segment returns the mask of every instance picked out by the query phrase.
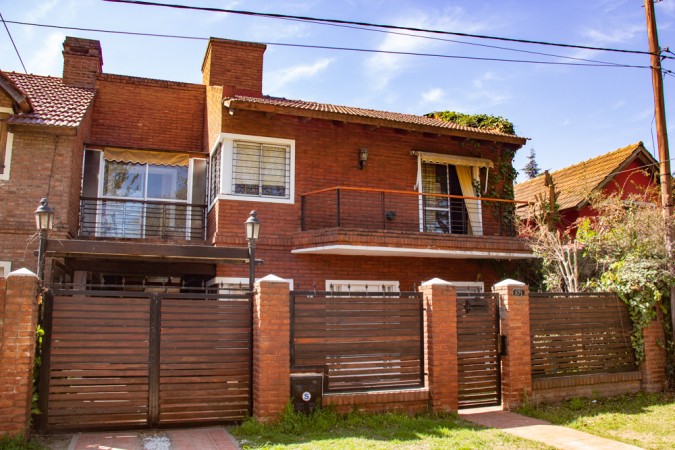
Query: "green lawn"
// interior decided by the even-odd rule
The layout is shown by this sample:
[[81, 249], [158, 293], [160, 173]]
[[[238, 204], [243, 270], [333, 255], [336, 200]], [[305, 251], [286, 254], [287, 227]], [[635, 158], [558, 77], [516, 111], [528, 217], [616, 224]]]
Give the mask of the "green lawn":
[[649, 449], [672, 449], [675, 445], [675, 390], [658, 394], [646, 394], [642, 393], [602, 399], [575, 399], [560, 403], [547, 405], [529, 405], [520, 409], [519, 413], [549, 421], [553, 423]]
[[502, 449], [549, 449], [545, 445], [511, 436], [493, 429], [485, 429], [462, 420], [454, 414], [433, 415], [427, 414], [412, 417], [399, 414], [375, 414], [353, 413], [342, 416], [326, 410], [320, 411], [310, 416], [305, 416], [287, 411], [282, 420], [274, 425], [262, 424], [251, 419], [239, 426], [229, 428], [230, 432], [238, 439], [243, 449], [409, 449], [475, 449], [479, 448]]

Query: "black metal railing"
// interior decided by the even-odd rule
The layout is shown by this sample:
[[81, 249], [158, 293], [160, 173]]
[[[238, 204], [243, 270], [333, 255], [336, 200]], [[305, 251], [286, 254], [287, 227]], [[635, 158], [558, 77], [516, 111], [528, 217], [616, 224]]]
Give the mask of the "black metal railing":
[[204, 240], [206, 223], [206, 205], [199, 205], [173, 202], [96, 198], [82, 197], [80, 204], [80, 219], [79, 236], [87, 238], [115, 238], [136, 239], [153, 238], [187, 240]]
[[468, 235], [515, 236], [515, 210], [517, 205], [528, 203], [511, 200], [473, 197], [442, 194], [429, 194], [410, 191], [402, 191], [347, 187], [334, 187], [307, 193], [301, 195], [302, 203], [302, 230], [306, 231], [330, 228], [352, 228], [385, 231], [413, 232]]

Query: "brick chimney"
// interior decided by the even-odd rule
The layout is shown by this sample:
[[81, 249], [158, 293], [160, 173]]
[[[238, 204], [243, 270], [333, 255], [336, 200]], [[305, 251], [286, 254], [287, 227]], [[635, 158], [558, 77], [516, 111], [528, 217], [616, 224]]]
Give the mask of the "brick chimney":
[[96, 75], [101, 73], [103, 63], [101, 46], [99, 41], [72, 37], [66, 37], [63, 46], [64, 67], [63, 70], [63, 80], [64, 84], [71, 86], [87, 88], [96, 88]]
[[223, 96], [229, 96], [237, 94], [258, 97], [262, 95], [263, 56], [267, 46], [263, 44], [214, 38], [210, 38], [202, 66], [203, 84], [209, 86], [223, 86]]

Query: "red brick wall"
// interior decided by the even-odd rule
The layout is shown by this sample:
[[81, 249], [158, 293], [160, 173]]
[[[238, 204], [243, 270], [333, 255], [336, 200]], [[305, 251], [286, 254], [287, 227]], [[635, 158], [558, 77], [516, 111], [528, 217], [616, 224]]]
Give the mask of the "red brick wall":
[[635, 372], [592, 374], [572, 376], [566, 376], [533, 380], [532, 387], [532, 402], [557, 402], [573, 398], [606, 397], [638, 392], [641, 388], [641, 373]]
[[642, 375], [642, 389], [648, 392], [662, 392], [666, 386], [666, 351], [664, 347], [666, 340], [663, 325], [663, 315], [660, 309], [660, 305], [657, 305], [657, 319], [652, 322], [643, 332], [645, 356], [641, 364], [640, 368]]
[[[48, 197], [49, 204], [55, 213], [55, 228], [52, 232], [51, 237], [63, 238], [74, 233], [77, 226], [77, 216], [76, 203], [79, 196], [79, 186], [81, 170], [81, 136], [75, 136], [75, 129], [67, 129], [73, 135], [57, 135], [40, 133], [36, 126], [13, 127], [14, 137], [10, 180], [0, 182], [0, 196], [3, 200], [0, 204], [0, 260], [11, 260], [13, 270], [24, 267], [37, 271], [37, 261], [33, 253], [37, 248], [34, 212], [42, 197]], [[78, 193], [73, 198], [73, 191]]]
[[211, 38], [208, 45], [202, 68], [203, 78], [203, 84], [213, 86], [223, 86], [225, 96], [236, 94], [262, 96], [263, 64], [263, 55], [267, 46], [262, 44]]
[[99, 76], [95, 100], [90, 144], [105, 146], [196, 152], [205, 152], [204, 136], [205, 110], [205, 87], [199, 85], [104, 74]]
[[37, 278], [33, 273], [12, 274], [7, 280], [0, 278], [0, 356], [0, 426], [0, 435], [7, 434], [13, 435], [27, 432], [30, 422], [30, 417], [32, 390], [32, 379], [35, 348], [35, 332], [37, 324]]

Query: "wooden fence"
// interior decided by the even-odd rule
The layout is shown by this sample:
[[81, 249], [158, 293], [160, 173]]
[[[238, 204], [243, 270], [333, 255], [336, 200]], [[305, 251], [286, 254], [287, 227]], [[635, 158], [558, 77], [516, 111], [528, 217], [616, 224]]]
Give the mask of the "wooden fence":
[[619, 372], [637, 370], [631, 339], [632, 324], [627, 306], [612, 294], [600, 293], [530, 293], [530, 322], [533, 378], [585, 374], [604, 372]]
[[348, 296], [336, 296], [329, 292], [292, 292], [291, 300], [291, 368], [295, 370], [310, 369], [322, 371], [325, 375], [324, 392], [347, 392], [420, 387], [424, 385], [424, 354], [422, 297], [419, 293], [381, 294], [352, 293]]

